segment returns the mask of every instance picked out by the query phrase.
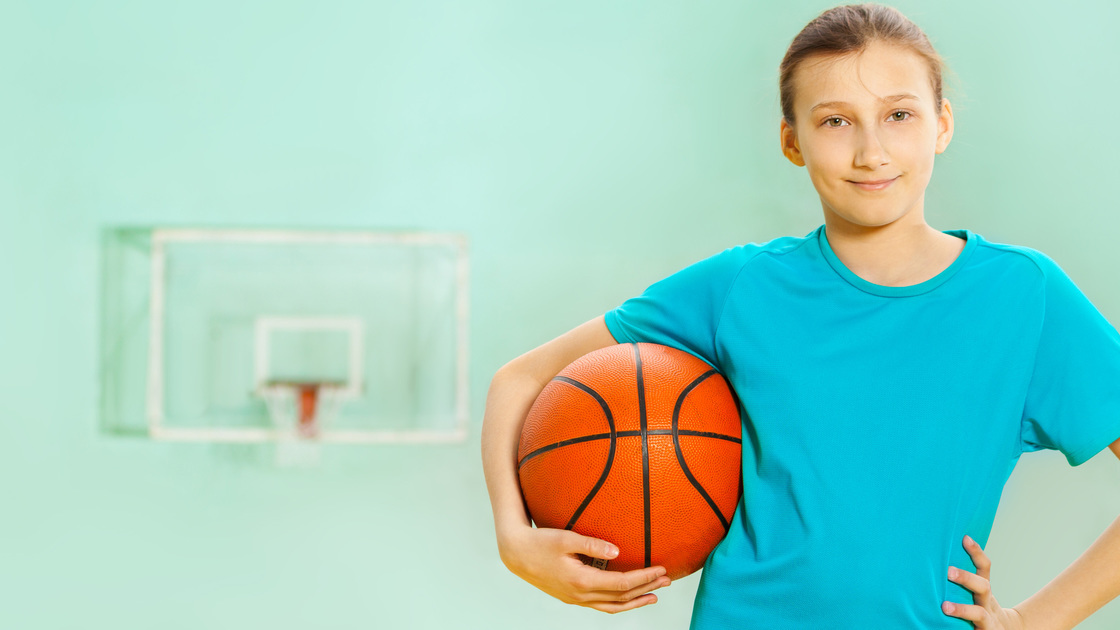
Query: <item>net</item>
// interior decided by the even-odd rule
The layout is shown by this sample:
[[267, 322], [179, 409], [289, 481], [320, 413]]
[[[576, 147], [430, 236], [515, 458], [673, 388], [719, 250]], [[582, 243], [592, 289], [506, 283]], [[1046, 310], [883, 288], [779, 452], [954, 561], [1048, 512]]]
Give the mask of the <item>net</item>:
[[275, 444], [275, 463], [282, 467], [304, 467], [318, 465], [320, 458], [322, 429], [336, 416], [344, 384], [336, 382], [286, 382], [272, 381], [265, 384], [259, 392], [265, 401], [276, 437]]

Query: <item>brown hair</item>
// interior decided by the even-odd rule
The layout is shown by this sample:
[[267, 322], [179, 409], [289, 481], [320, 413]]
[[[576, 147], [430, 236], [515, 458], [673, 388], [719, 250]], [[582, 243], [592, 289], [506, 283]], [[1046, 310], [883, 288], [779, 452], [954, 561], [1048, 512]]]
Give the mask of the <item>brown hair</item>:
[[942, 99], [942, 73], [944, 62], [922, 30], [895, 8], [869, 3], [835, 7], [826, 11], [807, 24], [791, 43], [780, 65], [780, 100], [783, 117], [792, 126], [794, 121], [793, 103], [794, 99], [793, 73], [800, 63], [813, 56], [842, 55], [862, 51], [875, 40], [909, 48], [924, 58], [929, 66], [930, 78], [935, 98], [935, 111], [940, 112]]

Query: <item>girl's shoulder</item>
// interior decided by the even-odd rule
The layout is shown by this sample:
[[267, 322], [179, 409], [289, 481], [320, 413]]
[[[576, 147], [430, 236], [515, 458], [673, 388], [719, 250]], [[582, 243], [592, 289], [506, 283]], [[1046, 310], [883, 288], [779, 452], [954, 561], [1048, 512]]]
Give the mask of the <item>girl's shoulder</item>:
[[768, 241], [760, 242], [750, 242], [734, 246], [724, 250], [712, 256], [709, 260], [715, 259], [727, 264], [733, 264], [743, 265], [762, 255], [783, 256], [796, 253], [807, 245], [816, 243], [821, 228], [817, 228], [805, 236], [781, 236]]
[[972, 233], [973, 237], [978, 241], [978, 249], [986, 254], [983, 258], [996, 258], [1005, 265], [1022, 267], [1029, 273], [1033, 270], [1039, 279], [1044, 280], [1057, 276], [1064, 277], [1065, 273], [1055, 260], [1040, 250], [1027, 246], [1007, 243], [990, 240], [978, 234]]

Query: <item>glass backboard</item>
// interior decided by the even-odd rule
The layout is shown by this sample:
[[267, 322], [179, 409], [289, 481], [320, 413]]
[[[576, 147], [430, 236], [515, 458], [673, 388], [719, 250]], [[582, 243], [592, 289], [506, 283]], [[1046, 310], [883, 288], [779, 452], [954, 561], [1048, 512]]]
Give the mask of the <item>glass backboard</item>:
[[102, 342], [102, 425], [110, 431], [141, 432], [157, 439], [223, 442], [252, 442], [281, 440], [283, 429], [274, 425], [265, 402], [267, 388], [278, 383], [329, 383], [337, 407], [316, 436], [322, 442], [413, 442], [464, 440], [467, 423], [467, 361], [468, 261], [465, 237], [456, 234], [273, 230], [123, 228], [106, 231], [104, 247]]

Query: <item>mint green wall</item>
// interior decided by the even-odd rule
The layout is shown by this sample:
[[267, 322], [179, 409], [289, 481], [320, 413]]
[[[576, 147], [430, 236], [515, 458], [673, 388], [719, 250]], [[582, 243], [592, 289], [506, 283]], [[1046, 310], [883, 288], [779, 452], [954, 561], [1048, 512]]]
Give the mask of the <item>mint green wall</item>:
[[[776, 67], [792, 35], [829, 2], [521, 2], [517, 0], [376, 2], [73, 2], [24, 0], [0, 6], [0, 115], [0, 251], [3, 257], [0, 471], [5, 481], [0, 536], [0, 627], [17, 629], [436, 628], [680, 628], [687, 624], [695, 576], [664, 590], [659, 605], [615, 618], [556, 603], [508, 573], [497, 558], [478, 454], [478, 432], [488, 378], [505, 360], [601, 312], [690, 261], [736, 243], [809, 232], [823, 220], [807, 177], [777, 152]], [[97, 425], [99, 232], [107, 226], [138, 225], [406, 228], [463, 231], [472, 240], [472, 432], [463, 446], [330, 448], [318, 470], [277, 470], [255, 449], [158, 443], [101, 434]], [[1118, 4], [1070, 1], [1044, 12], [1022, 2], [945, 1], [897, 5], [927, 30], [955, 71], [956, 138], [938, 167], [927, 201], [929, 221], [941, 229], [968, 227], [990, 239], [1038, 247], [1058, 260], [1113, 322], [1120, 322], [1115, 177], [1120, 128], [1115, 118]], [[1034, 592], [1074, 559], [1120, 512], [1120, 464], [1107, 453], [1073, 470], [1054, 452], [1026, 455], [1007, 488], [990, 543], [996, 596], [1008, 607]], [[1120, 626], [1120, 605], [1114, 603], [1081, 627], [1098, 630]]]

